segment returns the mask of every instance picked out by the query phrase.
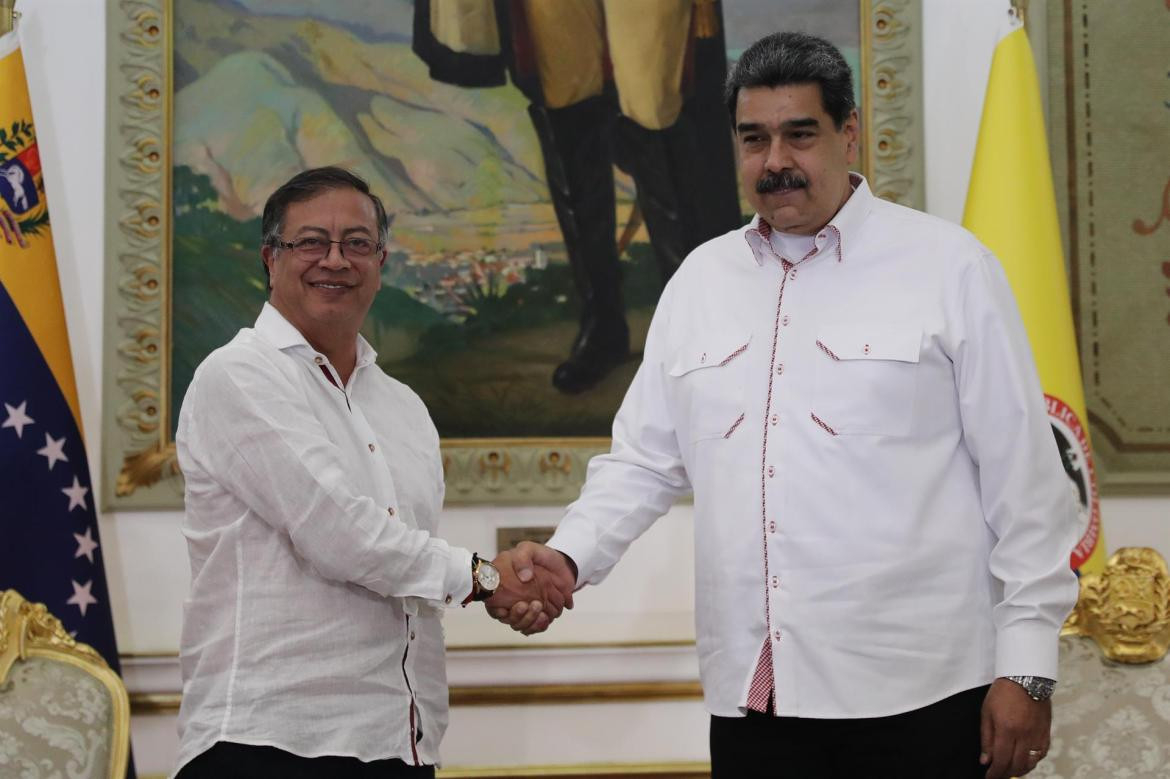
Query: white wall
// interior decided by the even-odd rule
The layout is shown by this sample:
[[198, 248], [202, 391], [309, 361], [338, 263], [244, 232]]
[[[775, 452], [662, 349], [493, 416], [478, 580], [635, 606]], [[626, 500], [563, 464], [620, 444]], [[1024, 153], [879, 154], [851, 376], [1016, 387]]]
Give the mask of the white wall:
[[[16, 5], [24, 15], [21, 32], [48, 193], [53, 205], [54, 235], [71, 336], [90, 462], [95, 475], [100, 472], [102, 340], [105, 54], [105, 3], [101, 0], [26, 0]], [[991, 0], [924, 0], [927, 210], [958, 222], [961, 216], [987, 70], [1000, 12]], [[706, 757], [705, 719], [694, 702], [631, 705], [605, 709], [617, 730], [633, 728], [639, 737], [628, 739], [614, 755], [578, 750], [568, 755], [558, 746], [570, 720], [583, 721], [598, 717], [588, 706], [506, 711], [481, 709], [454, 711], [445, 751], [450, 764], [497, 764], [510, 758], [491, 746], [509, 715], [538, 730], [531, 746], [513, 756], [515, 760], [550, 763], [594, 760], [697, 760]], [[181, 603], [186, 591], [188, 566], [177, 512], [109, 512], [99, 518], [118, 636], [123, 653], [173, 653], [177, 648]], [[584, 596], [581, 619], [585, 624], [621, 604], [625, 619], [636, 620], [641, 610], [671, 614], [660, 628], [664, 637], [686, 629], [677, 618], [689, 605], [689, 587], [679, 583], [677, 561], [690, 559], [689, 511], [681, 508], [660, 523], [607, 584]], [[1170, 497], [1106, 498], [1102, 504], [1104, 529], [1110, 549], [1123, 545], [1151, 545], [1170, 557]], [[518, 509], [448, 509], [443, 520], [449, 537], [470, 547], [489, 548], [495, 525], [554, 523], [559, 514], [556, 508]], [[174, 728], [158, 721], [136, 723], [135, 742], [140, 768], [149, 773], [168, 769]], [[455, 615], [452, 634], [479, 636], [477, 618], [467, 612]], [[637, 598], [617, 598], [622, 587], [638, 587]], [[669, 602], [663, 600], [680, 591], [687, 593]], [[644, 565], [649, 575], [635, 575]]]

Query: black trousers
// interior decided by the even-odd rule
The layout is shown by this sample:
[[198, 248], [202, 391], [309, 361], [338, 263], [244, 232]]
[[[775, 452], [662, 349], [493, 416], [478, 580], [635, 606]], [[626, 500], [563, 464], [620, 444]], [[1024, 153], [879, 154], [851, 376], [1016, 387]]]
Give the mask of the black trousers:
[[274, 747], [249, 745], [227, 742], [219, 742], [186, 764], [175, 779], [264, 779], [268, 777], [289, 779], [434, 779], [435, 772], [434, 766], [411, 766], [398, 759], [389, 759], [364, 762], [354, 757], [339, 756], [303, 757]]
[[860, 719], [816, 719], [775, 716], [751, 711], [743, 718], [712, 716], [710, 734], [712, 779], [746, 779], [750, 777], [817, 779], [983, 779], [987, 767], [979, 765], [981, 707], [989, 687], [985, 686], [959, 693], [927, 707], [892, 716]]

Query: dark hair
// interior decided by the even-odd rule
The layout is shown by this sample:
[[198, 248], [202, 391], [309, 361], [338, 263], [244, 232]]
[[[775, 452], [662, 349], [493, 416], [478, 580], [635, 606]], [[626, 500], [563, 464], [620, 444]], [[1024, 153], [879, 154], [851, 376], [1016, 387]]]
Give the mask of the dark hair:
[[[263, 246], [276, 246], [279, 241], [287, 209], [290, 204], [309, 200], [329, 190], [351, 188], [369, 197], [375, 207], [378, 242], [384, 245], [388, 237], [389, 219], [381, 199], [371, 192], [367, 182], [349, 171], [334, 165], [306, 170], [299, 173], [278, 188], [267, 200], [263, 210], [261, 228]], [[266, 276], [270, 272], [265, 264]]]
[[793, 84], [815, 83], [820, 86], [823, 107], [839, 130], [855, 107], [851, 70], [841, 53], [835, 46], [820, 37], [798, 32], [782, 32], [767, 36], [752, 44], [742, 55], [728, 76], [724, 90], [724, 98], [734, 127], [738, 94], [741, 88], [760, 87], [775, 87]]

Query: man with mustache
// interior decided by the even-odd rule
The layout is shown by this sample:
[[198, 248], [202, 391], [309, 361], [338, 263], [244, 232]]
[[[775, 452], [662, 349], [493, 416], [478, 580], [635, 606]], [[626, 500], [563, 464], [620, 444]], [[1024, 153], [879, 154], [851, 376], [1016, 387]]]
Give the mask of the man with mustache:
[[181, 641], [183, 680], [178, 768], [180, 777], [433, 777], [440, 739], [448, 723], [441, 609], [478, 600], [503, 608], [525, 601], [525, 626], [539, 629], [571, 602], [571, 583], [563, 596], [544, 573], [522, 586], [508, 565], [495, 566], [435, 536], [445, 487], [438, 435], [420, 399], [382, 371], [359, 329], [380, 286], [389, 221], [381, 202], [361, 179], [340, 168], [318, 168], [295, 175], [269, 198], [263, 211], [263, 260], [271, 294], [256, 322], [199, 365], [183, 402], [175, 441], [186, 488], [183, 530], [188, 542], [192, 578]]
[[865, 179], [849, 170], [858, 157], [859, 130], [850, 71], [839, 51], [819, 37], [784, 32], [767, 37], [747, 49], [729, 77], [725, 95], [735, 134], [745, 194], [758, 212], [750, 224], [696, 248], [667, 285], [651, 326], [642, 363], [614, 422], [612, 451], [591, 461], [586, 484], [546, 548], [525, 543], [511, 560], [522, 579], [536, 570], [569, 568], [579, 585], [600, 583], [633, 541], [686, 492], [694, 493], [696, 639], [710, 730], [713, 777], [1009, 777], [1030, 772], [1048, 749], [1059, 630], [1078, 593], [1069, 561], [1077, 526], [1025, 332], [999, 262], [973, 236], [953, 224], [874, 198]]

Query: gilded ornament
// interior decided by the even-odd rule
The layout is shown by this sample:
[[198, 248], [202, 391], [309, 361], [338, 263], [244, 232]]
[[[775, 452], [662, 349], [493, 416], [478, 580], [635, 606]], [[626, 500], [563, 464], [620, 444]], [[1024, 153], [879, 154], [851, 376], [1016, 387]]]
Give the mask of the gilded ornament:
[[1123, 663], [1145, 663], [1159, 661], [1170, 649], [1170, 577], [1165, 560], [1153, 549], [1146, 547], [1124, 547], [1115, 552], [1102, 573], [1083, 575], [1080, 580], [1080, 595], [1077, 605], [1064, 626], [1063, 634], [1086, 636], [1094, 640], [1108, 659]]
[[[112, 720], [110, 724], [111, 731], [110, 760], [106, 776], [124, 776], [128, 759], [130, 715], [128, 699], [123, 683], [97, 651], [88, 645], [78, 642], [67, 633], [60, 621], [49, 612], [44, 604], [29, 602], [15, 590], [0, 591], [0, 684], [8, 682], [10, 669], [16, 662], [38, 657], [75, 666], [98, 680], [104, 686], [110, 697]], [[12, 694], [12, 688], [1, 688], [4, 694]]]

